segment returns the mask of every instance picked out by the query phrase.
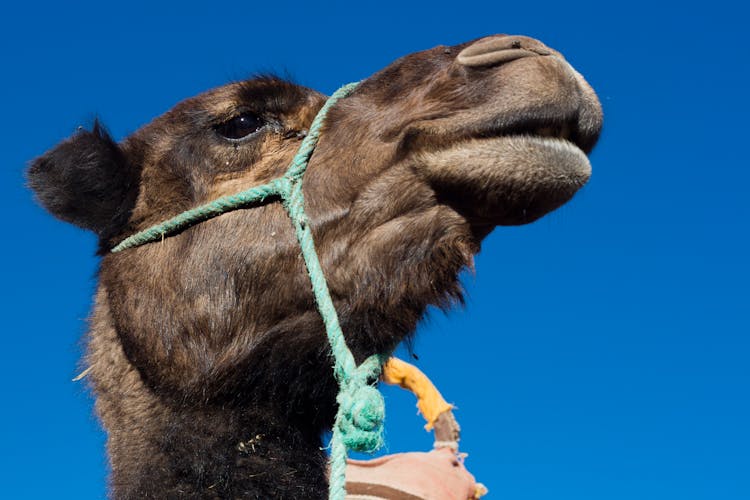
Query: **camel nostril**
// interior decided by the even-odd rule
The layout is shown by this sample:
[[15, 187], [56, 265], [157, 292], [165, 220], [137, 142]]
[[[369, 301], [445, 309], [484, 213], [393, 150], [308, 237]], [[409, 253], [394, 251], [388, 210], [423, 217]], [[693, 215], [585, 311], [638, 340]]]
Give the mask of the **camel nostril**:
[[495, 66], [525, 57], [544, 55], [551, 55], [552, 51], [540, 42], [531, 38], [519, 36], [496, 36], [482, 39], [463, 49], [458, 55], [456, 60], [459, 64], [469, 67]]

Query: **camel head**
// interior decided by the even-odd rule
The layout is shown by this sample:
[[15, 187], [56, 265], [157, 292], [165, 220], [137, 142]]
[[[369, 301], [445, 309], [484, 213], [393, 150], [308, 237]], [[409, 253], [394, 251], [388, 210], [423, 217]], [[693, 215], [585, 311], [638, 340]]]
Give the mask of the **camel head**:
[[[27, 176], [41, 203], [55, 216], [95, 232], [100, 238], [101, 267], [88, 356], [95, 391], [105, 400], [115, 386], [122, 392], [122, 373], [136, 373], [149, 397], [175, 405], [255, 405], [316, 432], [330, 422], [335, 391], [326, 340], [289, 220], [278, 203], [237, 210], [199, 224], [158, 242], [114, 254], [108, 251], [123, 238], [198, 205], [269, 181], [283, 174], [326, 96], [312, 90], [270, 76], [225, 85], [184, 101], [122, 141], [116, 144], [100, 126], [79, 132], [32, 163]], [[306, 207], [321, 262], [348, 342], [358, 359], [376, 352], [388, 352], [413, 331], [428, 305], [444, 306], [460, 298], [459, 271], [469, 265], [482, 240], [494, 227], [530, 223], [567, 202], [590, 177], [588, 158], [602, 126], [602, 111], [593, 90], [560, 53], [528, 37], [498, 35], [451, 47], [442, 46], [403, 57], [369, 78], [331, 109], [304, 179]], [[117, 412], [109, 409], [122, 402], [98, 403], [106, 426]]]

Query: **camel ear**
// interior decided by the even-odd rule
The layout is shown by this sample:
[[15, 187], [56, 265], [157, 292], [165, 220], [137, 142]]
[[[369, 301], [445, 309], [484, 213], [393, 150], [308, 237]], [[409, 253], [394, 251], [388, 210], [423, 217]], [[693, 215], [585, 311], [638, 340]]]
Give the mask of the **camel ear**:
[[35, 191], [38, 200], [50, 213], [58, 218], [94, 232], [104, 239], [108, 237], [127, 221], [137, 193], [137, 174], [129, 164], [124, 153], [100, 124], [96, 121], [91, 131], [81, 130], [32, 162], [27, 172], [28, 185]]

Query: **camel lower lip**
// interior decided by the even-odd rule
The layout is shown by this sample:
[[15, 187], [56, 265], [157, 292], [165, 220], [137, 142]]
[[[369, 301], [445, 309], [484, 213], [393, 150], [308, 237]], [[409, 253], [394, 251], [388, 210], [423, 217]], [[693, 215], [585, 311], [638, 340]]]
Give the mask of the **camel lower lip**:
[[571, 147], [580, 150], [580, 149], [576, 144], [565, 137], [529, 134], [510, 134], [497, 137], [512, 140], [525, 140], [530, 139], [556, 147]]
[[557, 208], [569, 200], [589, 179], [591, 172], [590, 164], [585, 153], [573, 143], [564, 139], [523, 135], [512, 135], [463, 141], [447, 148], [422, 154], [417, 158], [419, 169], [443, 196], [471, 212], [474, 216], [498, 225], [521, 224], [530, 222]]
[[520, 166], [527, 168], [531, 167], [540, 177], [535, 176], [535, 181], [542, 181], [542, 177], [547, 177], [550, 182], [564, 184], [569, 182], [579, 187], [586, 183], [591, 173], [591, 166], [586, 153], [573, 142], [565, 138], [521, 134], [504, 136], [491, 139], [485, 139], [479, 142], [489, 141], [487, 145], [479, 146], [478, 151], [483, 151], [482, 156], [490, 151], [502, 156], [511, 153], [510, 157], [515, 159], [514, 163], [500, 160], [489, 163], [499, 169], [513, 174]]
[[[525, 163], [530, 161], [536, 163], [539, 168], [552, 172], [557, 170], [561, 173], [568, 173], [575, 176], [581, 175], [589, 177], [591, 169], [587, 155], [578, 145], [565, 137], [549, 136], [522, 133], [476, 138], [454, 144], [445, 150], [446, 153], [461, 151], [461, 156], [466, 160], [474, 158], [504, 168], [513, 168], [512, 162], [503, 161], [499, 156], [514, 152], [519, 156], [516, 160]], [[490, 161], [488, 156], [496, 156], [498, 161]]]
[[586, 153], [574, 142], [566, 137], [549, 136], [526, 134], [519, 134], [515, 135], [509, 135], [496, 138], [511, 143], [517, 143], [520, 145], [528, 145], [533, 144], [533, 147], [547, 151], [552, 155], [573, 155], [580, 160], [581, 166], [585, 169], [590, 171], [590, 165]]

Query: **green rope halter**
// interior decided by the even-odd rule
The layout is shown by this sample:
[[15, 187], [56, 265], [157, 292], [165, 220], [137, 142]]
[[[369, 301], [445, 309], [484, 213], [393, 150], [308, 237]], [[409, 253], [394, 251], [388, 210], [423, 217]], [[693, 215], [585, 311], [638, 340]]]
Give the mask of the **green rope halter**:
[[289, 167], [284, 175], [265, 184], [231, 195], [219, 198], [209, 203], [184, 212], [172, 218], [129, 237], [113, 248], [113, 253], [155, 241], [200, 222], [253, 203], [262, 203], [273, 197], [279, 197], [293, 224], [311, 282], [315, 299], [326, 328], [326, 332], [334, 358], [334, 375], [339, 385], [338, 406], [331, 443], [331, 470], [329, 488], [329, 500], [343, 500], [345, 496], [345, 474], [347, 449], [364, 452], [373, 452], [383, 446], [384, 399], [372, 382], [378, 378], [385, 356], [373, 354], [358, 366], [346, 344], [343, 334], [314, 245], [311, 231], [303, 207], [302, 178], [319, 138], [321, 128], [327, 112], [338, 100], [351, 94], [359, 83], [351, 83], [342, 87], [331, 96], [317, 114]]

